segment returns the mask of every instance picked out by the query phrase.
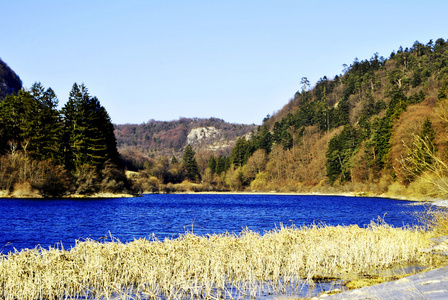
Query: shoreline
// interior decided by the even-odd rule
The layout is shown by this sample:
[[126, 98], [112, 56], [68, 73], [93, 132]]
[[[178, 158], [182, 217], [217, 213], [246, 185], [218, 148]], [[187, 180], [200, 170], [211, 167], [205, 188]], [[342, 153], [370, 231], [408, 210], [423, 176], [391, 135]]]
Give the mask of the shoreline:
[[141, 194], [136, 194], [116, 193], [118, 194], [110, 193], [97, 193], [90, 195], [72, 194], [59, 197], [44, 197], [39, 194], [35, 194], [17, 195], [11, 194], [5, 191], [0, 191], [0, 198], [7, 199], [96, 199], [119, 198], [124, 198], [141, 197]]
[[[310, 192], [306, 193], [288, 192], [261, 192], [253, 191], [255, 192], [245, 191], [202, 191], [198, 192], [190, 191], [183, 192], [163, 193], [152, 193], [155, 194], [197, 194], [212, 195], [216, 194], [241, 195], [271, 195], [294, 196], [322, 196], [345, 197], [368, 198], [379, 198], [395, 200], [404, 201], [417, 202], [428, 203], [432, 203], [445, 201], [447, 202], [446, 206], [448, 206], [448, 200], [432, 198], [421, 199], [417, 199], [401, 197], [391, 196], [384, 194], [379, 195], [362, 192], [352, 192], [330, 193]], [[144, 194], [152, 194], [150, 193], [141, 193]]]
[[89, 195], [74, 194], [57, 197], [44, 197], [35, 194], [21, 195], [20, 196], [8, 193], [9, 192], [0, 189], [0, 198], [9, 199], [97, 199], [120, 198], [125, 198], [142, 197], [142, 195], [159, 194], [172, 194], [183, 195], [181, 194], [190, 195], [194, 194], [203, 195], [267, 195], [290, 196], [331, 196], [336, 197], [375, 198], [389, 199], [393, 200], [413, 202], [417, 205], [417, 203], [434, 205], [440, 207], [448, 207], [448, 199], [442, 199], [432, 198], [420, 199], [392, 196], [385, 194], [378, 195], [364, 192], [345, 192], [337, 193], [303, 192], [299, 193], [295, 192], [279, 192], [273, 191], [269, 192], [251, 191], [201, 191], [197, 192], [193, 191], [176, 192], [170, 193], [144, 193], [138, 194], [116, 193], [97, 193]]

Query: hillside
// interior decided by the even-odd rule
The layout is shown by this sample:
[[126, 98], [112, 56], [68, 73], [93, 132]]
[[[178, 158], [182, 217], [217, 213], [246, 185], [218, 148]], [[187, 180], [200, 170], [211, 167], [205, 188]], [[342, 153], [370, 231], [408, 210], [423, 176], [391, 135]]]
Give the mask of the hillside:
[[[409, 49], [400, 47], [387, 58], [381, 57], [376, 53], [369, 59], [361, 60], [355, 59], [353, 63], [345, 67], [343, 73], [331, 78], [324, 76], [312, 88], [306, 77], [302, 78], [302, 85], [285, 106], [272, 116], [265, 119], [254, 135], [247, 139], [238, 139], [229, 156], [224, 158], [215, 154], [209, 157], [196, 153], [195, 157], [200, 164], [198, 177], [202, 180], [202, 185], [195, 186], [195, 190], [226, 189], [233, 190], [336, 193], [349, 192], [378, 195], [383, 194], [394, 197], [446, 197], [448, 193], [448, 96], [448, 44], [443, 38], [423, 44], [417, 41]], [[174, 126], [164, 131], [167, 136], [179, 134], [185, 142], [189, 128]], [[158, 143], [181, 150], [182, 144], [170, 144], [154, 135], [146, 138], [149, 143]], [[171, 182], [168, 177], [157, 176], [154, 162], [147, 165], [147, 171], [157, 177], [164, 183]], [[170, 169], [168, 162], [165, 169]]]
[[179, 120], [169, 121], [160, 121], [150, 120], [149, 122], [141, 124], [135, 124], [115, 125], [115, 133], [117, 140], [118, 147], [121, 153], [125, 153], [131, 150], [137, 151], [146, 156], [173, 156], [180, 158], [186, 145], [190, 144], [196, 152], [201, 151], [209, 151], [219, 155], [229, 155], [238, 137], [243, 136], [252, 132], [257, 129], [257, 125], [232, 124], [216, 118], [203, 119], [195, 118], [180, 118]]
[[[371, 192], [378, 194], [386, 192], [402, 196], [408, 193], [431, 195], [443, 192], [447, 170], [439, 170], [446, 161], [447, 129], [448, 45], [443, 38], [424, 44], [416, 42], [409, 48], [400, 48], [386, 59], [375, 54], [368, 60], [356, 60], [340, 74], [331, 79], [323, 76], [311, 90], [306, 78], [302, 78], [302, 87], [286, 105], [263, 123], [265, 135], [257, 137], [264, 139], [269, 146], [264, 148], [269, 154], [268, 161], [262, 175], [251, 183], [252, 188], [264, 188], [288, 191], [348, 191]], [[434, 178], [438, 176], [444, 183], [437, 185]]]
[[18, 92], [22, 87], [22, 82], [19, 77], [4, 61], [0, 59], [0, 100], [5, 99], [6, 95], [11, 94], [15, 92]]

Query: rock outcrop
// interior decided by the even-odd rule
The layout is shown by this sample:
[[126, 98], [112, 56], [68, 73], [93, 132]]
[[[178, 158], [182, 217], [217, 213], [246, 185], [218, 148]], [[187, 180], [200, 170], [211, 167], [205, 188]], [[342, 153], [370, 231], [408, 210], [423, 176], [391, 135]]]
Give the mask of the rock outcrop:
[[215, 128], [216, 127], [210, 126], [212, 127], [200, 127], [192, 129], [187, 136], [187, 144], [193, 145], [199, 143], [202, 141], [208, 140], [212, 140], [217, 138], [220, 132], [220, 131]]
[[198, 127], [191, 130], [187, 136], [187, 144], [189, 144], [196, 148], [199, 147], [207, 150], [216, 151], [231, 146], [234, 141], [226, 139], [223, 134], [222, 130], [216, 129], [213, 125], [208, 127]]

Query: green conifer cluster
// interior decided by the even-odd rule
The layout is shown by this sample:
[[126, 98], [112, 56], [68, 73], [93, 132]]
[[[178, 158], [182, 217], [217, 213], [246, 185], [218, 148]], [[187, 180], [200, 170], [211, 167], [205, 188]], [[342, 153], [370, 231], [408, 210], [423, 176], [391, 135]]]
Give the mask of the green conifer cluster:
[[[40, 164], [46, 164], [50, 170], [63, 168], [61, 179], [64, 183], [59, 190], [50, 192], [46, 191], [53, 188], [47, 184], [43, 186], [38, 184], [50, 176], [50, 171], [41, 175], [41, 180], [34, 178], [32, 174], [13, 177], [7, 175], [9, 183], [3, 182], [2, 186], [13, 192], [17, 184], [22, 185], [27, 182], [33, 189], [37, 189], [43, 196], [61, 196], [68, 193], [76, 193], [85, 194], [99, 192], [116, 192], [125, 190], [127, 184], [123, 171], [119, 166], [119, 159], [114, 132], [114, 127], [107, 112], [96, 97], [90, 96], [86, 87], [75, 83], [70, 93], [69, 99], [59, 112], [58, 107], [58, 100], [52, 88], [45, 89], [40, 83], [36, 83], [28, 90], [22, 89], [16, 94], [7, 95], [0, 105], [0, 153], [3, 157], [2, 164], [2, 169], [19, 156], [23, 157], [24, 161], [17, 172], [26, 174], [25, 169], [31, 169]], [[116, 186], [111, 186], [111, 180], [115, 180]]]

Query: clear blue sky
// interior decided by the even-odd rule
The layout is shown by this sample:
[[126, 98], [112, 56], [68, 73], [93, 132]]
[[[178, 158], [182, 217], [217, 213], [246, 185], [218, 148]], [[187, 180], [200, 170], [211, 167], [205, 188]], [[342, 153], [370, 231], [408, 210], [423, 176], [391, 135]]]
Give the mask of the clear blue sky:
[[325, 75], [330, 78], [342, 72], [343, 64], [351, 64], [355, 58], [368, 59], [376, 52], [385, 57], [400, 46], [409, 47], [417, 40], [425, 44], [431, 39], [448, 38], [448, 1], [444, 0], [311, 1], [261, 0], [156, 1], [32, 0], [0, 0], [0, 56], [21, 78], [25, 87], [29, 87], [36, 81], [54, 89], [62, 106], [66, 102], [73, 83], [84, 83], [108, 111], [114, 123], [142, 123], [151, 120], [173, 120], [182, 117], [218, 117], [230, 122], [260, 124], [264, 117], [281, 108], [299, 90], [301, 77], [308, 77], [312, 84]]

